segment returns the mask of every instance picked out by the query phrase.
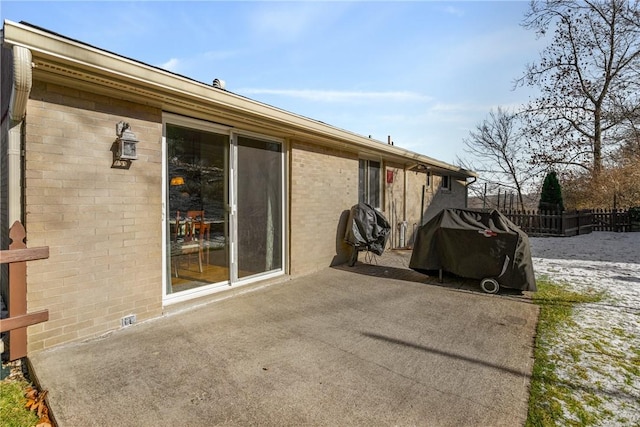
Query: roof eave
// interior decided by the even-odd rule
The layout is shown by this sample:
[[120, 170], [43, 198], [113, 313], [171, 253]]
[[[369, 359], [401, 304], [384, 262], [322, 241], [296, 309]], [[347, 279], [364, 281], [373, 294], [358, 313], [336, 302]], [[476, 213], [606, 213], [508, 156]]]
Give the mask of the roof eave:
[[475, 173], [408, 150], [360, 135], [226, 91], [125, 57], [121, 56], [27, 25], [4, 20], [4, 44], [22, 46], [30, 50], [36, 64], [38, 59], [71, 67], [77, 78], [83, 73], [119, 79], [123, 88], [128, 86], [144, 89], [150, 93], [155, 92], [164, 94], [164, 98], [160, 101], [163, 107], [170, 106], [168, 98], [185, 99], [236, 115], [243, 115], [258, 121], [263, 121], [279, 128], [293, 136], [305, 136], [326, 142], [333, 141], [345, 147], [379, 153], [381, 157], [401, 163], [407, 166], [415, 164], [425, 164], [442, 173], [448, 173], [462, 178], [475, 177]]

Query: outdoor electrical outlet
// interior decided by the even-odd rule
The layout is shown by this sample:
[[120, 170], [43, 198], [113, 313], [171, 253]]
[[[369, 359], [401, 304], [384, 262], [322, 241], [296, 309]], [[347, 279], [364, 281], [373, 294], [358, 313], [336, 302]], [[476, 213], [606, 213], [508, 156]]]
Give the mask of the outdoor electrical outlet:
[[136, 315], [128, 315], [130, 316], [126, 316], [121, 319], [121, 323], [122, 327], [130, 326], [136, 322]]

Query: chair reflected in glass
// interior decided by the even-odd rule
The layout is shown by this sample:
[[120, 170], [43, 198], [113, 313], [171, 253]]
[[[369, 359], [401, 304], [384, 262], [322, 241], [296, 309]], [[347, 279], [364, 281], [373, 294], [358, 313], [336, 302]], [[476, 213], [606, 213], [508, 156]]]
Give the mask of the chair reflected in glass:
[[205, 210], [188, 210], [185, 218], [189, 219], [195, 228], [195, 234], [206, 236], [207, 240], [209, 238], [210, 228], [210, 223], [205, 220]]
[[[199, 273], [203, 272], [202, 262], [203, 262], [204, 233], [206, 229], [204, 221], [204, 211], [189, 211], [183, 219], [180, 215], [180, 211], [177, 211], [175, 225], [172, 235], [173, 239], [171, 247], [171, 258], [175, 277], [178, 277], [179, 262], [185, 257], [187, 258], [187, 268], [190, 267], [191, 258], [194, 254], [197, 255]], [[188, 215], [194, 212], [201, 212], [200, 216], [196, 215], [190, 216]]]
[[193, 228], [193, 233], [198, 236], [198, 239], [202, 241], [206, 250], [207, 260], [207, 265], [209, 262], [209, 254], [208, 245], [210, 238], [210, 231], [211, 223], [205, 220], [205, 210], [188, 210], [186, 216], [187, 220], [188, 220]]

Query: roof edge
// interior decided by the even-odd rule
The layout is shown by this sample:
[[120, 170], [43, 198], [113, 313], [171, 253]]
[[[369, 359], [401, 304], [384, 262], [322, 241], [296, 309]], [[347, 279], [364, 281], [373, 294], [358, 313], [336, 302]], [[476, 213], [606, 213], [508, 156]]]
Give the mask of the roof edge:
[[138, 85], [178, 95], [183, 98], [187, 96], [201, 103], [208, 103], [247, 114], [279, 124], [284, 129], [294, 129], [299, 134], [305, 129], [309, 131], [309, 135], [321, 135], [348, 144], [354, 148], [378, 152], [382, 156], [404, 161], [405, 165], [426, 164], [440, 170], [462, 177], [477, 177], [476, 173], [421, 154], [361, 135], [242, 96], [198, 81], [73, 39], [28, 23], [5, 20], [3, 28], [3, 44], [22, 46], [30, 50], [34, 58], [39, 57], [54, 59], [60, 63], [66, 63], [80, 69], [126, 79]]

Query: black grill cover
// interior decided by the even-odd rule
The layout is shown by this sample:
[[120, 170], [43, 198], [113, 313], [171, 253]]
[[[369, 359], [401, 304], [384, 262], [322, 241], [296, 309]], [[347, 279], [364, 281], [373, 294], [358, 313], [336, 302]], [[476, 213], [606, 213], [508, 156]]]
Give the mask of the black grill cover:
[[532, 291], [536, 291], [536, 287], [528, 235], [497, 210], [488, 212], [460, 209], [445, 209], [435, 217], [418, 229], [409, 267], [414, 270], [430, 275], [441, 269], [461, 277], [476, 279], [492, 278], [498, 281], [501, 287]]
[[345, 237], [345, 241], [349, 244], [360, 249], [366, 249], [378, 255], [382, 255], [390, 232], [390, 225], [384, 216], [370, 205], [363, 203], [359, 203], [351, 208]]

